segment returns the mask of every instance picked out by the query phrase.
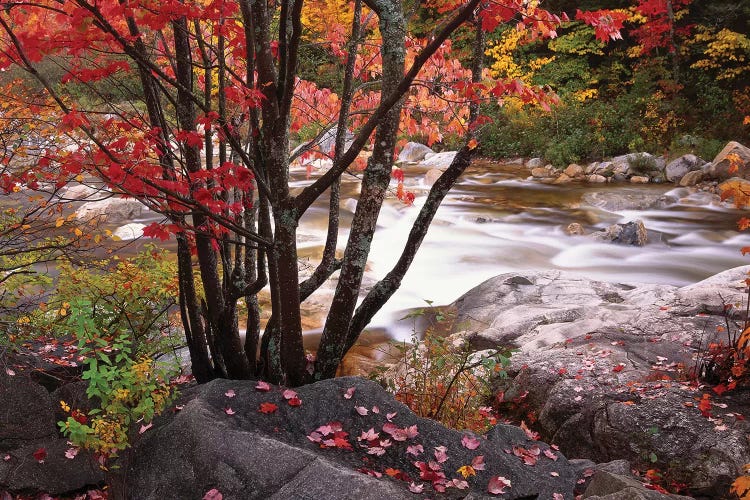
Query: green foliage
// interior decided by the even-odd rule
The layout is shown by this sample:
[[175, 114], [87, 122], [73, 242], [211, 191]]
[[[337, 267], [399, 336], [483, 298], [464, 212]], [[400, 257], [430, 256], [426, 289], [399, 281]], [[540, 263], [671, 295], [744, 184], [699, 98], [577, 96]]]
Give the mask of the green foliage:
[[64, 421], [58, 423], [63, 433], [76, 445], [93, 451], [105, 457], [112, 457], [130, 445], [131, 424], [138, 422], [149, 424], [154, 417], [162, 412], [171, 401], [174, 395], [169, 382], [169, 372], [158, 368], [152, 358], [134, 355], [131, 338], [126, 332], [119, 332], [113, 335], [103, 336], [96, 330], [96, 324], [91, 314], [92, 304], [86, 300], [80, 299], [71, 304], [65, 323], [73, 330], [86, 366], [82, 378], [88, 381], [87, 396], [101, 404], [85, 415], [76, 409], [71, 409], [64, 400], [60, 402], [63, 410], [71, 415]]
[[491, 378], [505, 375], [504, 369], [509, 363], [509, 353], [499, 350], [475, 351], [467, 339], [458, 334], [446, 337], [441, 331], [451, 329], [453, 322], [452, 316], [437, 308], [431, 307], [425, 310], [419, 310], [409, 317], [430, 314], [434, 321], [420, 341], [415, 334], [409, 343], [394, 344], [400, 353], [398, 362], [390, 368], [381, 367], [375, 371], [373, 378], [379, 382], [399, 400], [408, 406], [418, 415], [436, 420], [449, 427], [483, 432], [496, 423], [496, 417], [487, 405], [492, 396]]
[[657, 169], [656, 159], [652, 156], [640, 153], [628, 157], [628, 162], [630, 170], [638, 174], [648, 174]]

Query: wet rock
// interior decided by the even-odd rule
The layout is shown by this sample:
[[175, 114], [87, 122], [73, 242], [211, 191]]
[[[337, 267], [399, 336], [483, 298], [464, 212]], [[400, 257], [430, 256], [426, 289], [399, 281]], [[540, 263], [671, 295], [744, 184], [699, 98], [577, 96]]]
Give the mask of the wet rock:
[[426, 155], [424, 160], [420, 163], [422, 166], [444, 170], [448, 168], [452, 162], [455, 157], [457, 153], [456, 151], [449, 151], [429, 155], [431, 154]]
[[592, 478], [582, 498], [594, 500], [646, 500], [687, 499], [692, 498], [679, 495], [664, 494], [647, 488], [643, 484], [630, 474], [617, 474], [599, 469]]
[[668, 181], [673, 182], [677, 182], [685, 176], [689, 172], [700, 169], [707, 162], [692, 154], [686, 154], [670, 162], [665, 169], [665, 176]]
[[567, 176], [573, 178], [580, 177], [584, 175], [584, 169], [580, 165], [576, 164], [571, 164], [563, 171]]
[[408, 142], [401, 150], [398, 156], [398, 162], [416, 163], [423, 160], [427, 154], [434, 154], [433, 150], [427, 146], [420, 143], [412, 142]]
[[564, 173], [563, 173], [553, 181], [553, 184], [568, 184], [572, 182], [573, 182], [573, 178]]
[[141, 216], [145, 207], [138, 200], [115, 197], [112, 197], [105, 200], [88, 202], [79, 207], [76, 211], [76, 219], [84, 221], [96, 220], [100, 222], [121, 222], [128, 221]]
[[48, 439], [57, 435], [56, 427], [54, 419], [54, 406], [49, 394], [45, 388], [30, 379], [26, 374], [8, 375], [2, 370], [0, 374], [0, 401], [2, 401], [2, 411], [0, 411], [0, 452], [6, 451], [23, 446], [29, 443], [33, 444], [41, 440]]
[[[750, 148], [734, 141], [730, 141], [714, 159], [707, 173], [710, 178], [718, 180], [725, 180], [733, 176], [744, 178], [750, 178]], [[738, 168], [735, 172], [730, 172], [730, 167], [732, 163], [730, 155], [736, 155], [736, 163]]]
[[607, 182], [607, 178], [601, 175], [597, 174], [591, 174], [586, 177], [586, 181], [590, 183], [605, 183]]
[[679, 181], [679, 186], [684, 187], [694, 186], [702, 181], [705, 175], [702, 170], [695, 170], [686, 173]]
[[591, 235], [596, 240], [624, 245], [643, 246], [647, 244], [648, 240], [648, 236], [646, 228], [641, 220], [637, 220], [626, 223], [614, 224]]
[[551, 171], [549, 167], [547, 166], [542, 166], [538, 167], [535, 167], [531, 169], [531, 173], [532, 177], [539, 178], [543, 178], [548, 177], [551, 175]]
[[565, 233], [568, 235], [586, 235], [585, 231], [583, 227], [580, 223], [570, 223], [565, 229]]
[[649, 177], [645, 176], [633, 176], [629, 179], [631, 183], [640, 184], [645, 184], [649, 183]]

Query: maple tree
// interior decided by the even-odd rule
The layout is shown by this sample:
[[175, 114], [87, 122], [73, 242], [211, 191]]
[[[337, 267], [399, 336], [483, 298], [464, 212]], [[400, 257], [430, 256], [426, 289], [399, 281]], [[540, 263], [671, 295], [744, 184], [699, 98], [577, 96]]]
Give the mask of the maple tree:
[[[292, 386], [335, 375], [338, 364], [372, 317], [396, 291], [416, 252], [442, 199], [469, 163], [476, 148], [473, 129], [480, 121], [477, 102], [513, 95], [525, 102], [549, 102], [547, 92], [514, 79], [489, 80], [482, 70], [483, 33], [509, 23], [533, 37], [553, 37], [563, 18], [540, 8], [537, 2], [431, 1], [417, 7], [438, 13], [433, 26], [419, 26], [424, 38], [414, 35], [400, 0], [368, 0], [337, 4], [341, 15], [316, 28], [313, 38], [341, 75], [341, 85], [333, 90], [299, 78], [306, 38], [305, 24], [315, 23], [318, 1], [288, 0], [272, 3], [248, 0], [136, 1], [7, 1], [0, 16], [0, 69], [20, 68], [38, 84], [22, 98], [44, 105], [57, 136], [41, 150], [33, 167], [1, 179], [6, 191], [43, 182], [59, 186], [81, 177], [102, 179], [113, 192], [136, 198], [165, 219], [146, 228], [144, 235], [177, 241], [180, 313], [196, 379], [261, 377]], [[400, 130], [411, 134], [419, 127], [431, 141], [441, 140], [444, 129], [463, 134], [467, 142], [428, 194], [395, 267], [357, 303], [378, 215], [389, 189]], [[322, 257], [313, 275], [301, 282], [297, 262], [297, 228], [301, 218], [326, 191], [330, 199], [328, 235]], [[300, 305], [337, 270], [338, 282], [314, 362], [309, 367], [302, 341]], [[337, 257], [340, 179], [348, 169], [362, 169], [361, 190], [343, 257]], [[291, 161], [315, 155], [331, 157], [332, 167], [294, 195], [289, 186]], [[467, 70], [451, 53], [450, 35], [469, 22], [476, 32], [473, 66]], [[616, 38], [619, 27], [616, 14], [605, 11], [576, 15], [596, 29], [598, 38]], [[262, 336], [257, 294], [268, 285], [272, 312]], [[290, 141], [302, 129], [314, 130], [314, 135], [291, 154]], [[238, 301], [248, 305], [247, 331], [243, 342], [238, 321]], [[40, 68], [51, 61], [64, 73], [58, 80]], [[320, 139], [335, 132], [334, 147], [323, 151]], [[372, 148], [365, 165], [360, 155], [366, 147]], [[410, 194], [399, 188], [397, 195], [409, 203]], [[137, 81], [139, 89], [126, 88]]]

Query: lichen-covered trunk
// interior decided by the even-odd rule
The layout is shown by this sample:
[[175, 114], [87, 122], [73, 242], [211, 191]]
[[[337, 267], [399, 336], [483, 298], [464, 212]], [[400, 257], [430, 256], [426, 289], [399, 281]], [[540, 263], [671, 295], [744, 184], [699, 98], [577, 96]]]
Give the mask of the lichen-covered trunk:
[[[351, 226], [350, 235], [344, 254], [340, 277], [319, 345], [314, 379], [332, 378], [345, 353], [347, 334], [357, 300], [379, 213], [390, 181], [401, 107], [400, 103], [393, 106], [384, 116], [376, 129], [374, 147], [363, 176], [361, 193]], [[396, 90], [404, 75], [405, 38], [406, 30], [401, 1], [396, 0], [370, 0], [365, 3], [377, 13], [383, 41], [381, 49], [383, 72], [381, 87], [381, 100]]]

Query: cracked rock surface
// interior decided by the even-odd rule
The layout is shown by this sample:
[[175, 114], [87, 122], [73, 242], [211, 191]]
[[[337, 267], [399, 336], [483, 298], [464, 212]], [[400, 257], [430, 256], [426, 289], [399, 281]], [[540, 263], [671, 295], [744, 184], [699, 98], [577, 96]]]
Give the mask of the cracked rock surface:
[[[515, 348], [506, 380], [499, 382], [508, 411], [515, 412], [518, 418], [534, 419], [543, 437], [558, 445], [568, 457], [605, 461], [624, 458], [639, 466], [666, 470], [697, 493], [712, 496], [725, 493], [728, 484], [743, 471], [743, 465], [750, 461], [749, 427], [743, 418], [750, 410], [740, 390], [718, 397], [709, 387], [686, 383], [699, 366], [697, 359], [709, 343], [723, 339], [727, 332], [717, 332], [717, 326], [736, 328], [748, 296], [745, 282], [750, 266], [742, 266], [685, 287], [630, 283], [603, 283], [556, 271], [502, 274], [481, 284], [454, 302], [458, 325], [469, 325], [463, 334], [481, 348], [500, 345]], [[710, 419], [702, 415], [697, 404], [706, 391], [714, 404]]]

